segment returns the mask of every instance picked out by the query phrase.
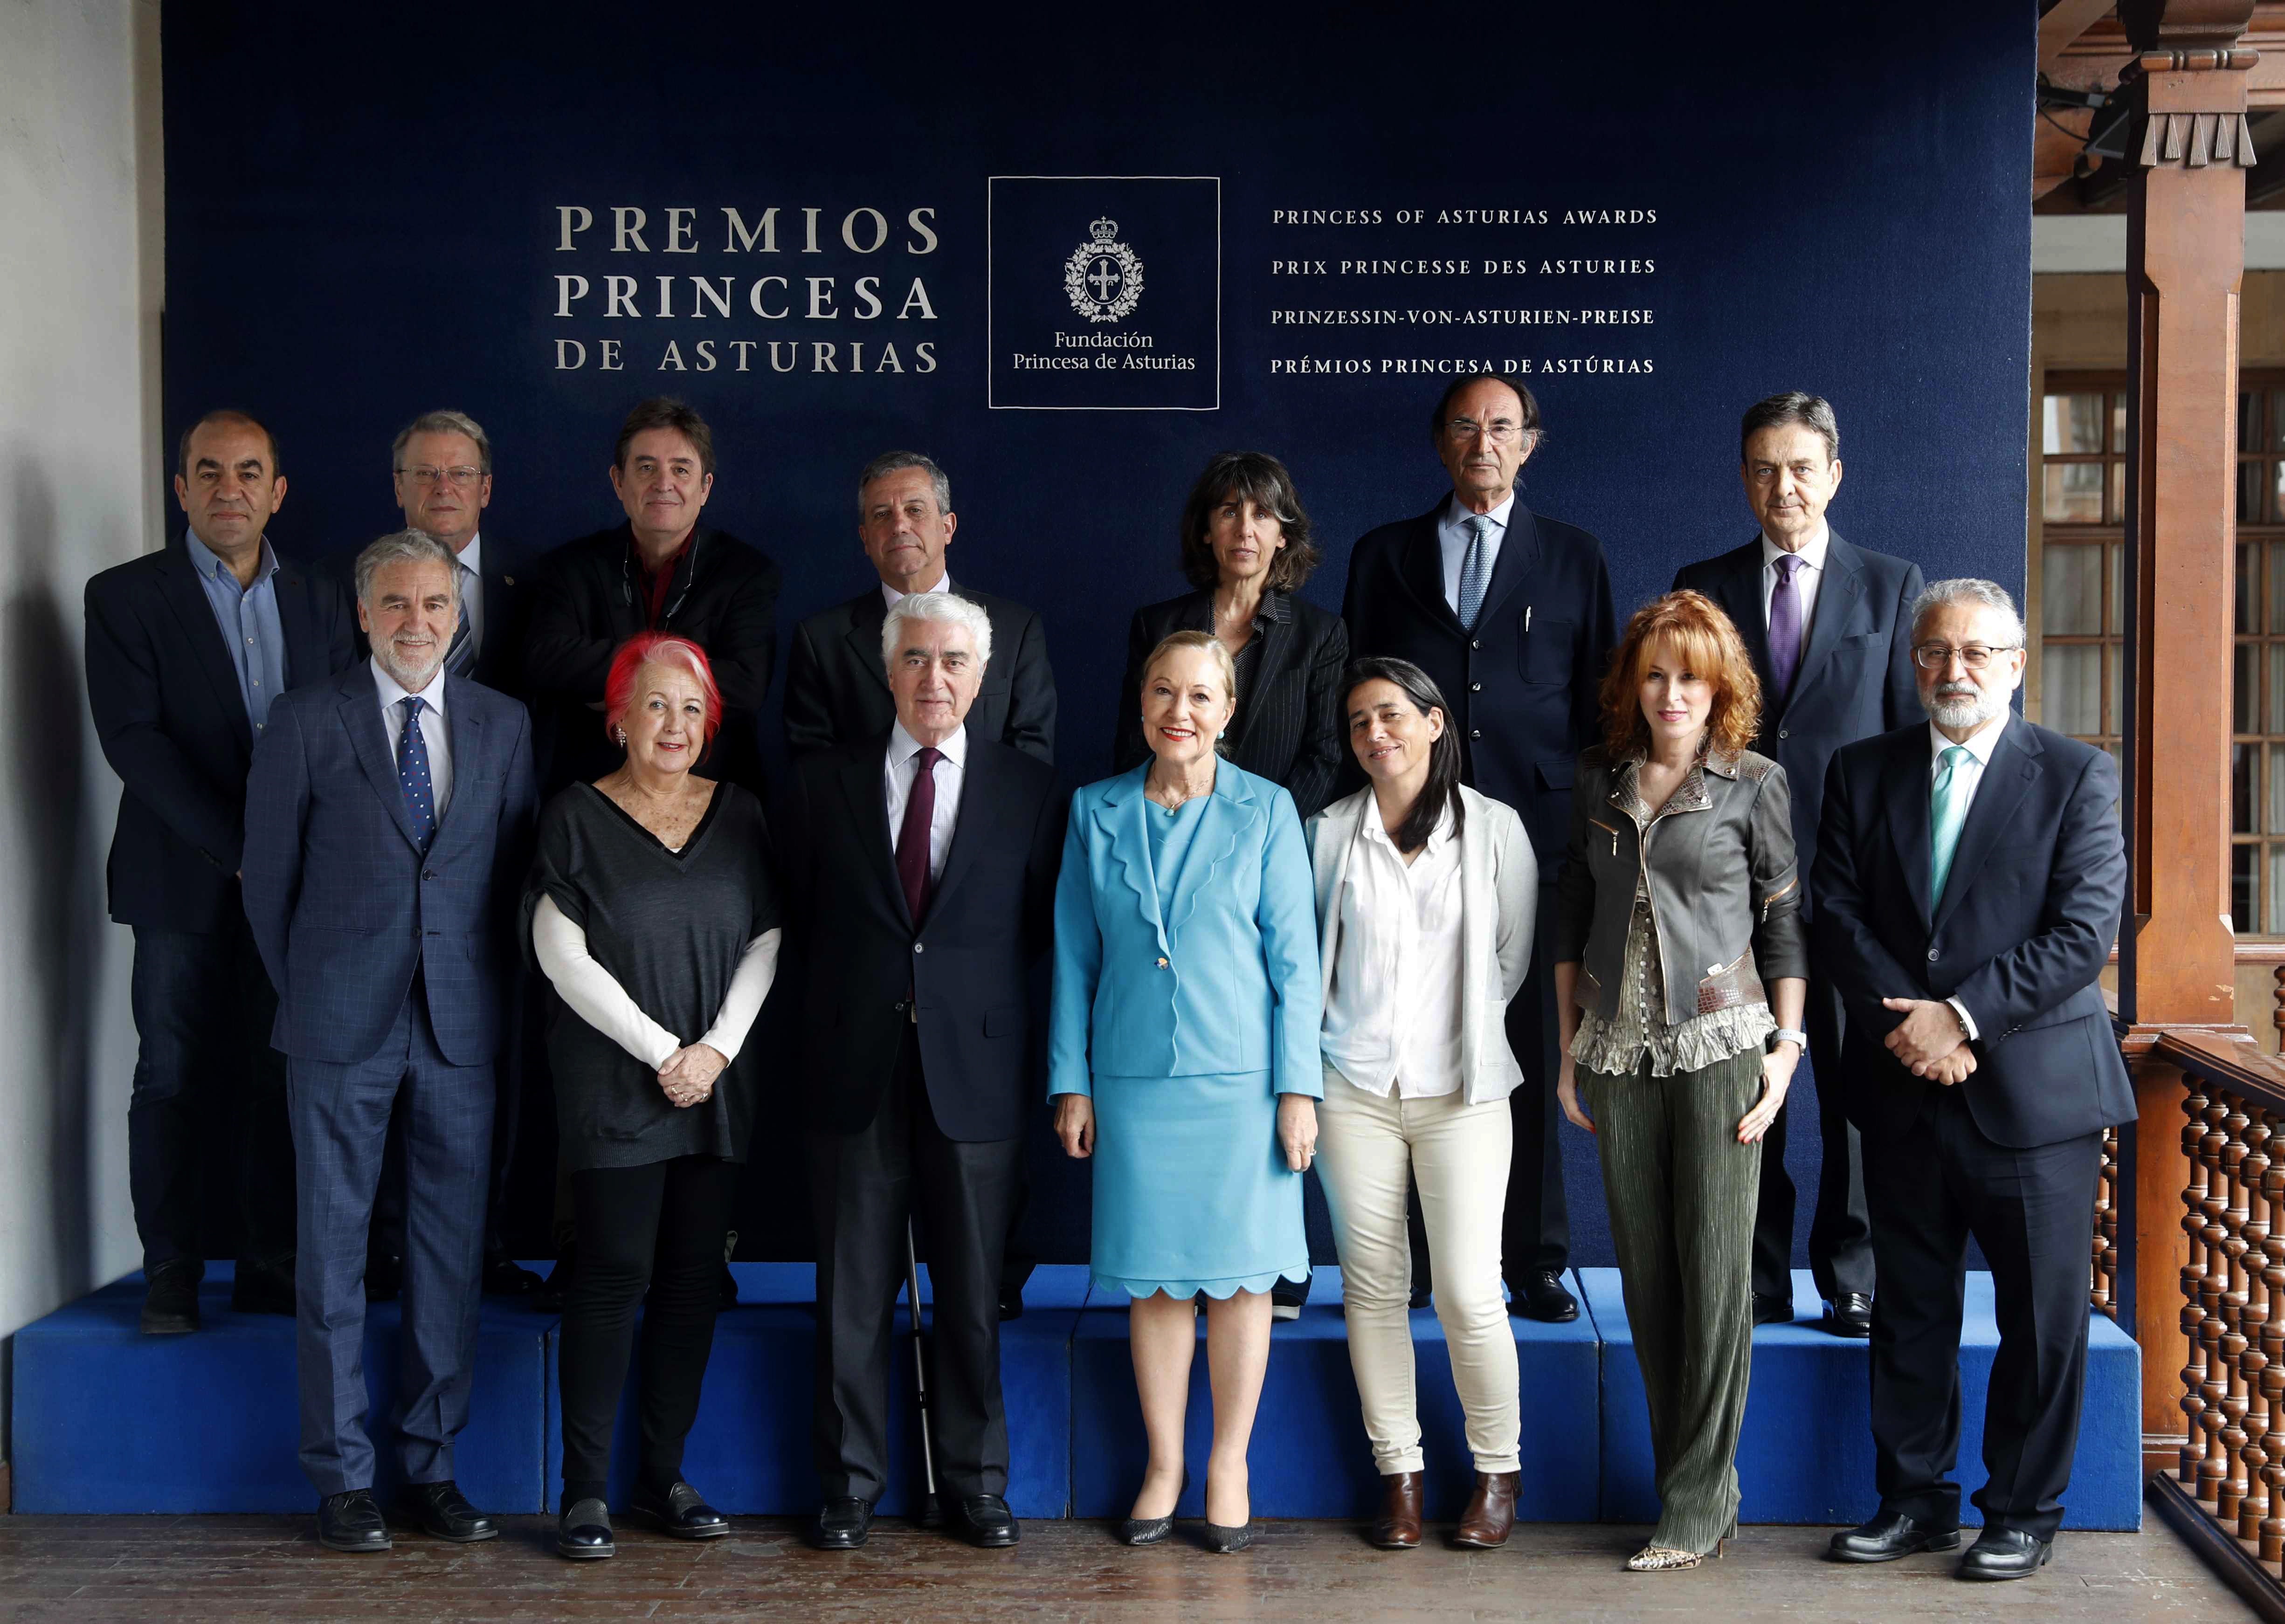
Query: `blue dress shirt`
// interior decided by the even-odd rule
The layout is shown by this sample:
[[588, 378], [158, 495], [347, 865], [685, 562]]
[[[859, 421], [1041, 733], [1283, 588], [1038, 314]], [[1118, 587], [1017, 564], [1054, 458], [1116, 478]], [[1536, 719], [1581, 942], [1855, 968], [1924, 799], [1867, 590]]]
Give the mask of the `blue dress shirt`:
[[271, 702], [286, 687], [285, 651], [273, 577], [279, 566], [264, 536], [252, 585], [241, 589], [229, 564], [192, 533], [185, 532], [186, 553], [196, 571], [230, 656], [250, 723], [256, 735], [264, 729]]

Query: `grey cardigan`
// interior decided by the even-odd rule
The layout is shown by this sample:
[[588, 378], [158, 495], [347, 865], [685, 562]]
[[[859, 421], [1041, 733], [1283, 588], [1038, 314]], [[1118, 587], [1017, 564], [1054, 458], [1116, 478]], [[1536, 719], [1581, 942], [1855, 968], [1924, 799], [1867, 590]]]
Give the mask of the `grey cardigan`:
[[[1770, 758], [1747, 750], [1733, 757], [1708, 754], [1651, 826], [1647, 883], [1660, 952], [1669, 1025], [1734, 1005], [1766, 1001], [1763, 981], [1808, 976], [1805, 935], [1797, 914], [1801, 896], [1786, 773]], [[1582, 963], [1576, 1000], [1606, 1020], [1617, 1016], [1627, 932], [1642, 871], [1642, 833], [1618, 782], [1631, 763], [1611, 764], [1598, 747], [1580, 757], [1567, 853], [1557, 886], [1555, 961]]]
[[[1463, 969], [1461, 1051], [1464, 1102], [1471, 1105], [1506, 1097], [1521, 1081], [1521, 1073], [1505, 1036], [1504, 1015], [1528, 969], [1538, 885], [1537, 865], [1519, 817], [1512, 809], [1464, 786], [1459, 789], [1464, 813], [1460, 839], [1463, 930]], [[1339, 944], [1339, 902], [1362, 820], [1375, 812], [1372, 788], [1369, 785], [1311, 817], [1306, 827], [1315, 875], [1323, 994], [1329, 998]]]

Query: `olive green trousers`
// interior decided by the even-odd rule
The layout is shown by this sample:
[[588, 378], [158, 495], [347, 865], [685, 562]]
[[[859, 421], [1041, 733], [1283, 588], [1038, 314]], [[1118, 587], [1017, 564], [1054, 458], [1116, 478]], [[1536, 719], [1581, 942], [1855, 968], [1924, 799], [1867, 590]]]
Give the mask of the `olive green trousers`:
[[1757, 1048], [1697, 1071], [1653, 1078], [1645, 1063], [1623, 1078], [1578, 1069], [1582, 1101], [1593, 1120], [1629, 1321], [1648, 1403], [1661, 1517], [1653, 1543], [1706, 1554], [1734, 1526], [1739, 1494], [1734, 1462], [1750, 1374], [1752, 1318], [1750, 1269], [1762, 1147], [1738, 1143], [1738, 1123], [1761, 1095], [1761, 1053]]

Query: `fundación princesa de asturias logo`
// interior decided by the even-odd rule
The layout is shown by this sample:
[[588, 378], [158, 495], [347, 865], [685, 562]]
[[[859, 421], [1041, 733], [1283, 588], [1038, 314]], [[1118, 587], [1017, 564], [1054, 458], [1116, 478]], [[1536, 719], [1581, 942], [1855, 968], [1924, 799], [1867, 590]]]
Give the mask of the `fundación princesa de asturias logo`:
[[1077, 248], [1064, 263], [1064, 286], [1074, 310], [1091, 322], [1118, 322], [1134, 311], [1143, 287], [1143, 263], [1129, 245], [1118, 240], [1118, 222], [1102, 216], [1089, 224], [1090, 239]]

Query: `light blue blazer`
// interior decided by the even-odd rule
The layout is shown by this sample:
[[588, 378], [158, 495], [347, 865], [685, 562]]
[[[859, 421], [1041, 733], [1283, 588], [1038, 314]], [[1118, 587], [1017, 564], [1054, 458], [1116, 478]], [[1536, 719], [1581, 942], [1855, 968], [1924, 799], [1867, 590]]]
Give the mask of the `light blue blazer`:
[[1321, 991], [1312, 871], [1301, 827], [1289, 792], [1224, 760], [1190, 846], [1181, 886], [1163, 910], [1153, 875], [1143, 790], [1150, 763], [1074, 793], [1056, 894], [1048, 1093], [1089, 1095], [1094, 1074], [1135, 1078], [1269, 1071], [1274, 1091], [1322, 1098]]

